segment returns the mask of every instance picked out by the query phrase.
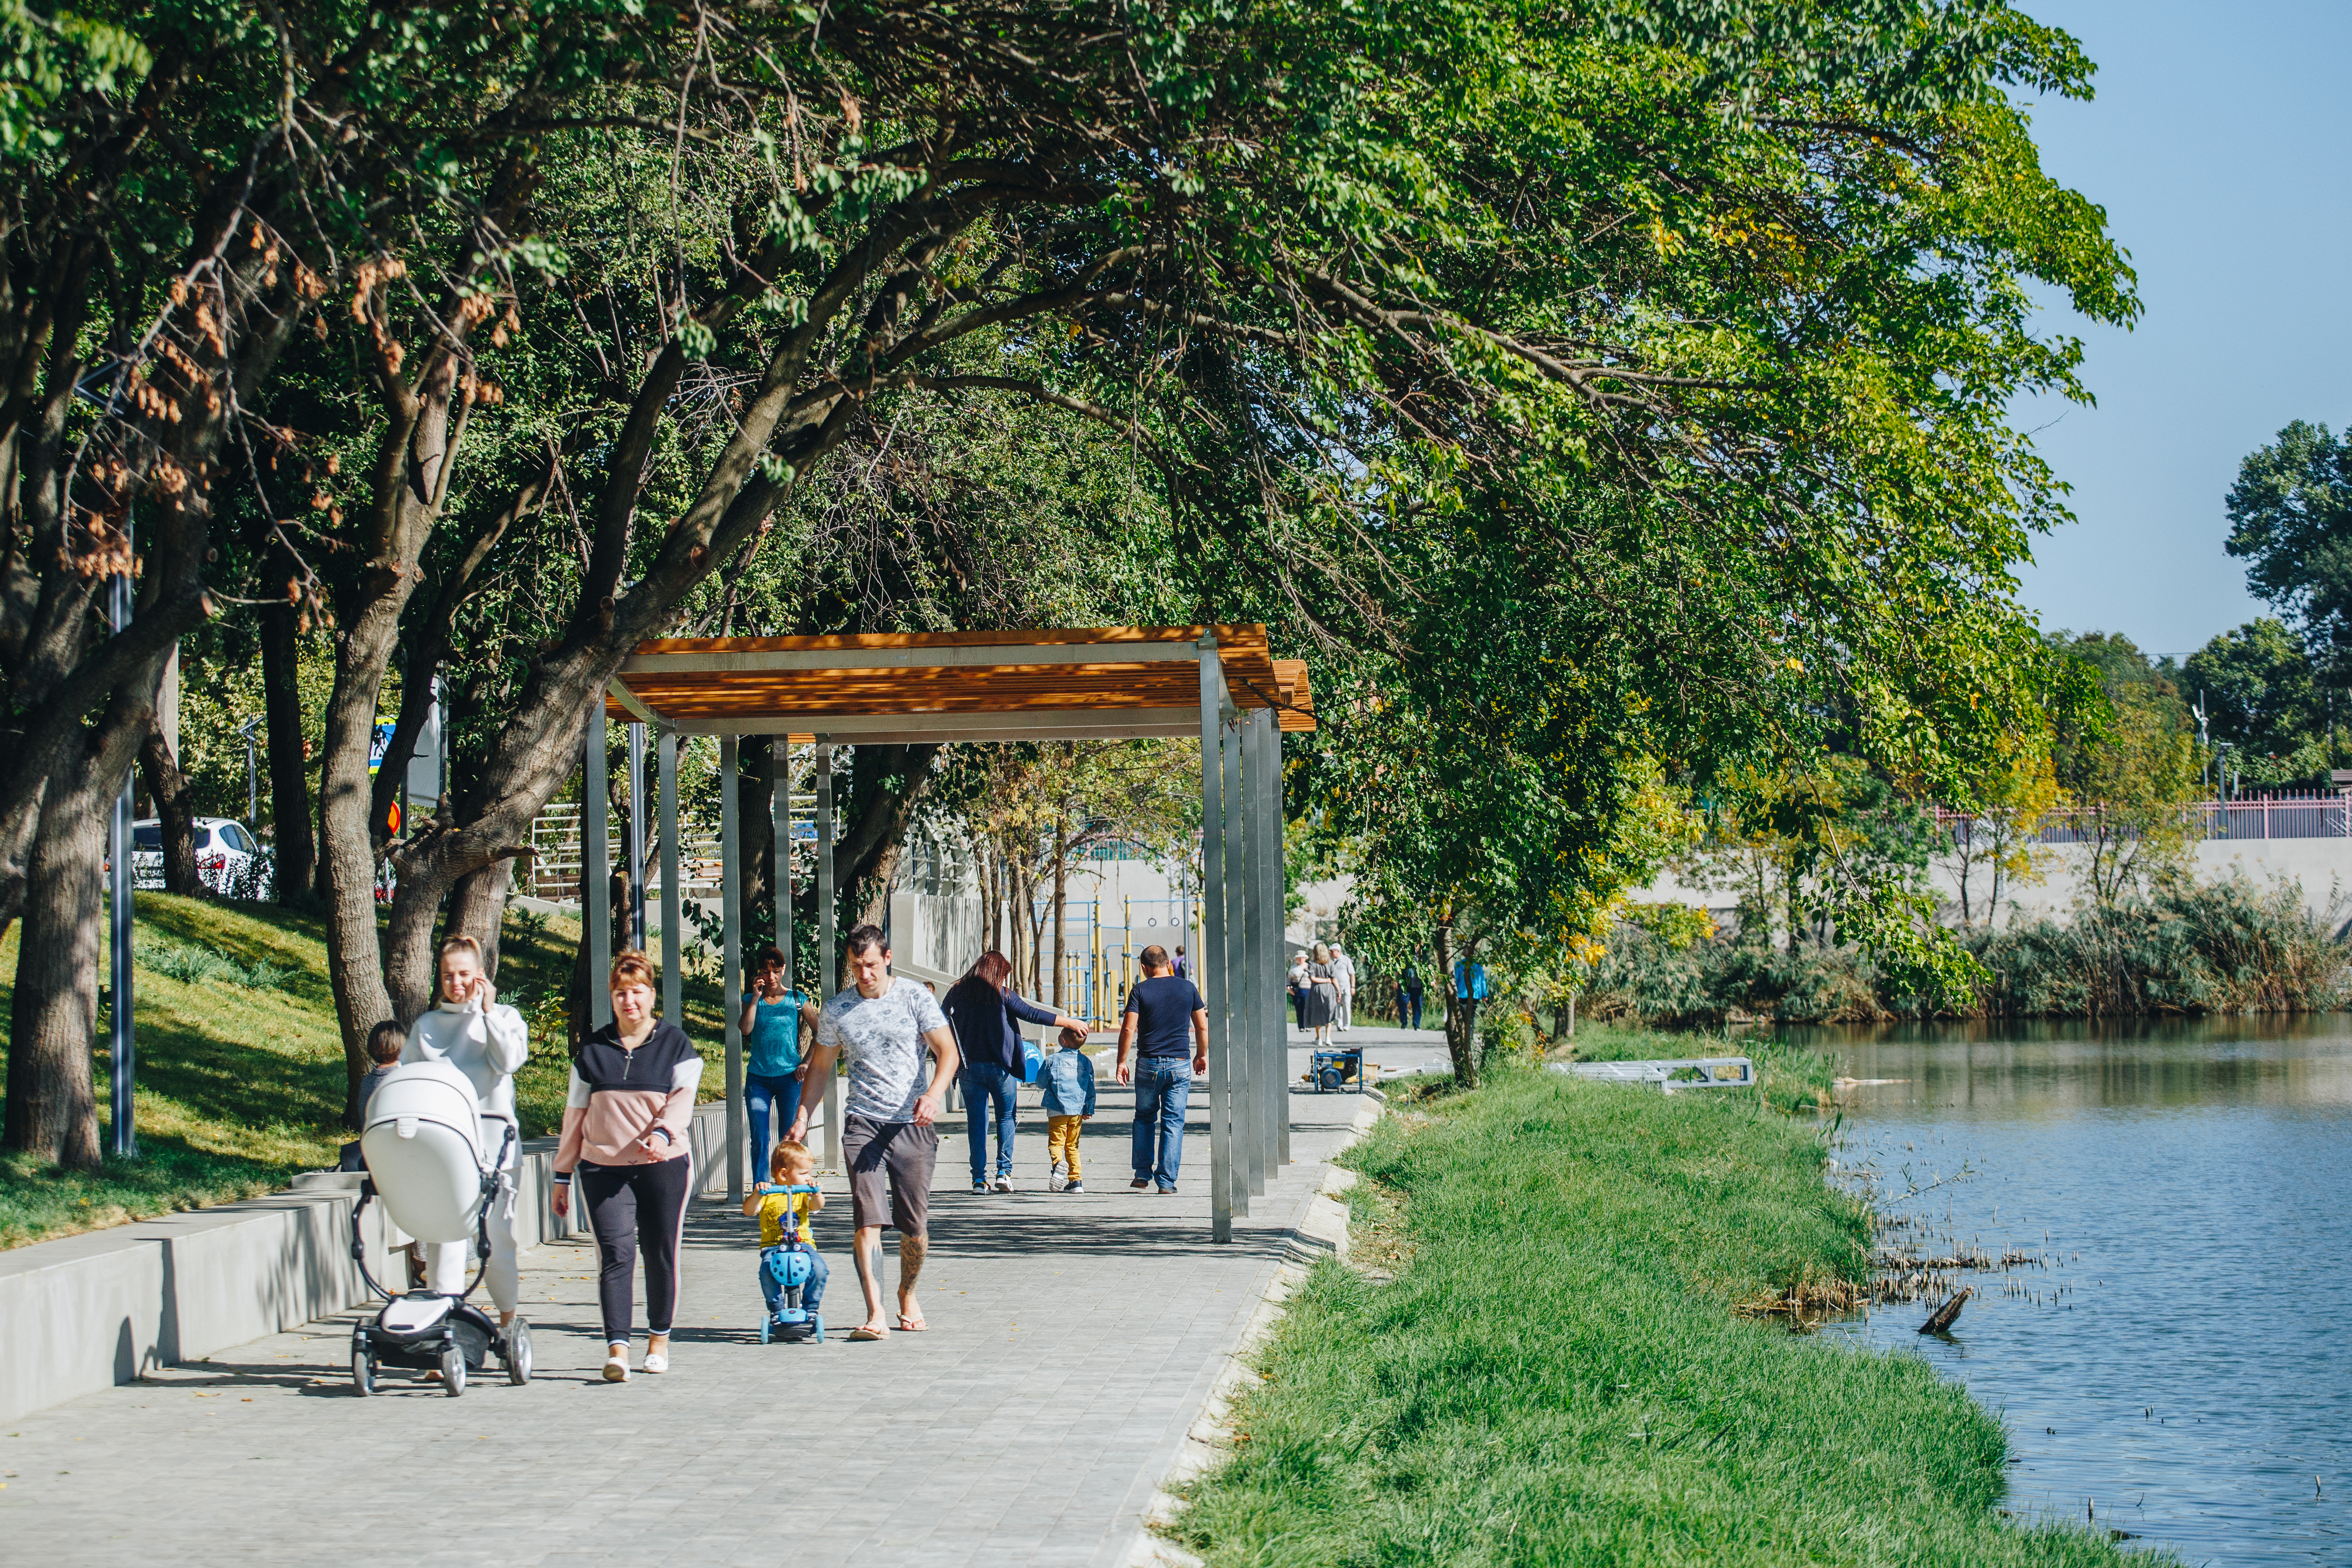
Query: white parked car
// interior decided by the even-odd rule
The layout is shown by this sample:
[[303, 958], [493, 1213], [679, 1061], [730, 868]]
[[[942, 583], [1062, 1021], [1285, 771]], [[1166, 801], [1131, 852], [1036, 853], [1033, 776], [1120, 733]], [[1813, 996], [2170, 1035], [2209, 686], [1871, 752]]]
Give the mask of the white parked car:
[[[239, 821], [198, 817], [193, 826], [194, 846], [199, 877], [206, 888], [216, 894], [246, 898], [268, 898], [274, 892], [272, 859]], [[164, 885], [161, 825], [156, 818], [134, 821], [132, 831], [132, 873], [135, 888], [161, 890]]]

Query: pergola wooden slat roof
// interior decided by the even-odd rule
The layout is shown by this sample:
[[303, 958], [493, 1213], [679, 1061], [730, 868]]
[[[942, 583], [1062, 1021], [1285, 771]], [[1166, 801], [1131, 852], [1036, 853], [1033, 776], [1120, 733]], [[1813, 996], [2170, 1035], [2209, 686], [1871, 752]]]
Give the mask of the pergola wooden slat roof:
[[1198, 737], [1201, 730], [1200, 643], [1212, 633], [1228, 700], [1238, 709], [1273, 708], [1283, 731], [1314, 730], [1312, 693], [1303, 662], [1274, 660], [1262, 625], [1128, 627], [775, 638], [673, 639], [643, 642], [607, 688], [607, 718], [659, 722], [684, 735], [783, 734], [802, 743], [819, 736], [844, 742]]

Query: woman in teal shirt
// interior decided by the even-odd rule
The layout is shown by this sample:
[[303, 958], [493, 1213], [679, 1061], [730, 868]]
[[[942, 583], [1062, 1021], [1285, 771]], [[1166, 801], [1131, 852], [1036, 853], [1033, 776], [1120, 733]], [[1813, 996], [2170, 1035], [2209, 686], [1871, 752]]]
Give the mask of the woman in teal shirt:
[[785, 958], [773, 946], [756, 956], [752, 988], [739, 1023], [746, 1044], [744, 1090], [749, 1116], [753, 1172], [768, 1170], [771, 1125], [780, 1132], [791, 1127], [798, 1113], [803, 1091], [799, 1074], [803, 1023], [813, 1031], [817, 1009], [796, 991], [784, 988]]

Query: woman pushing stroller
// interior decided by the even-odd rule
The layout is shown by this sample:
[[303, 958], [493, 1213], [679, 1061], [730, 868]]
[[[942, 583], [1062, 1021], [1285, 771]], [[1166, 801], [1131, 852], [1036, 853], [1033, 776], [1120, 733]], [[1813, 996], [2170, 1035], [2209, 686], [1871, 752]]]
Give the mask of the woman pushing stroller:
[[[482, 1149], [507, 1152], [497, 1190], [487, 1208], [486, 1225], [491, 1249], [484, 1277], [503, 1329], [510, 1325], [518, 1309], [520, 1279], [515, 1228], [517, 1145], [511, 1135], [517, 1119], [511, 1076], [528, 1059], [528, 1030], [517, 1009], [496, 1000], [496, 989], [484, 971], [480, 946], [473, 936], [447, 937], [439, 949], [437, 1001], [413, 1023], [398, 1061], [404, 1065], [423, 1061], [443, 1062], [466, 1075], [480, 1107]], [[436, 1243], [427, 1248], [426, 1288], [452, 1295], [465, 1291], [473, 1247], [469, 1242]]]

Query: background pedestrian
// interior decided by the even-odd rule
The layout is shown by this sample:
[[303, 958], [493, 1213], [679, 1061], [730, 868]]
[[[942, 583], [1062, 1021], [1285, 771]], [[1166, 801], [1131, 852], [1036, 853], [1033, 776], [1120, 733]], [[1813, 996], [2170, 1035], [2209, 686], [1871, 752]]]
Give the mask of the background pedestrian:
[[1139, 956], [1147, 977], [1131, 989], [1122, 1018], [1116, 1066], [1118, 1082], [1135, 1085], [1135, 1109], [1131, 1148], [1132, 1190], [1155, 1186], [1163, 1195], [1176, 1191], [1181, 1166], [1182, 1139], [1191, 1082], [1207, 1071], [1207, 1013], [1204, 1000], [1192, 980], [1176, 977], [1165, 949], [1153, 944]]
[[990, 1190], [986, 1162], [989, 1128], [992, 1120], [998, 1134], [994, 1190], [1009, 1193], [1017, 1120], [1017, 1089], [1024, 1080], [1024, 1053], [1018, 1026], [1022, 1023], [1086, 1031], [1086, 1022], [1025, 1000], [1010, 988], [1012, 964], [999, 950], [984, 952], [940, 1004], [952, 1031], [961, 1061], [959, 1080], [964, 1094], [972, 1191]]

